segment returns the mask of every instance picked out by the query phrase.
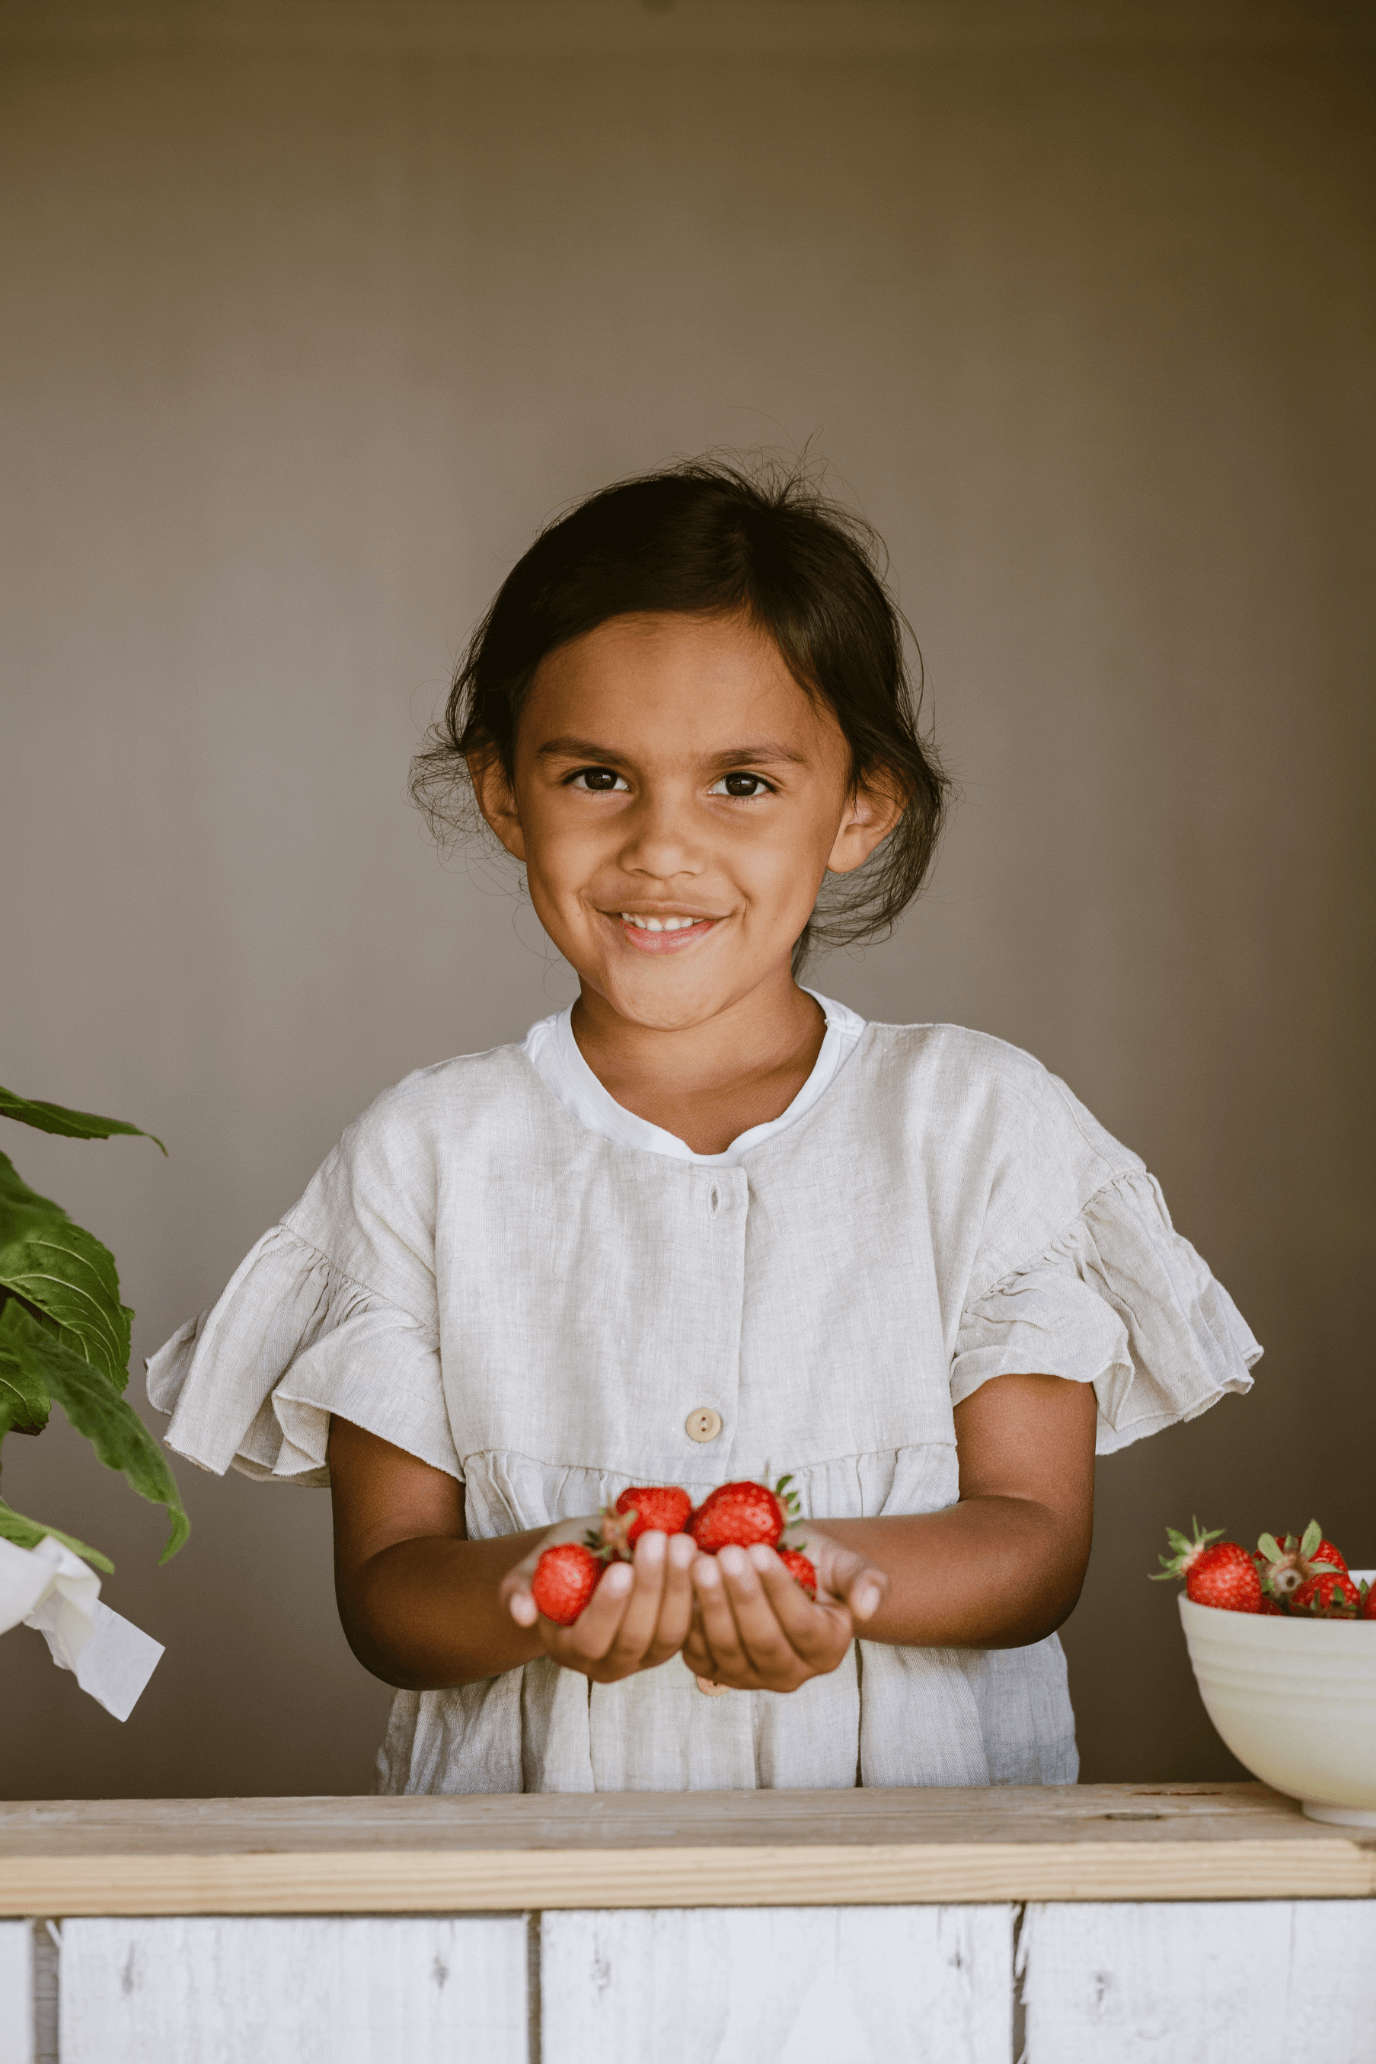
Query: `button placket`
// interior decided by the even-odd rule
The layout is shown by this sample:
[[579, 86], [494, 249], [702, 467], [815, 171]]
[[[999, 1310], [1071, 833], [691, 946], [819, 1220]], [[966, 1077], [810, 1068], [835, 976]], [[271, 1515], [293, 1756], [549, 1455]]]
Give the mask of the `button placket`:
[[[693, 1214], [698, 1222], [688, 1244], [698, 1248], [709, 1280], [726, 1296], [725, 1311], [718, 1303], [718, 1318], [733, 1311], [732, 1339], [719, 1337], [701, 1365], [704, 1387], [717, 1392], [729, 1412], [734, 1404], [739, 1375], [740, 1306], [743, 1294], [744, 1178], [739, 1170], [729, 1169], [720, 1173], [713, 1170], [704, 1184], [700, 1175], [693, 1187]], [[687, 1413], [682, 1430], [697, 1445], [708, 1445], [722, 1438], [727, 1421], [722, 1411], [714, 1405], [700, 1404]]]

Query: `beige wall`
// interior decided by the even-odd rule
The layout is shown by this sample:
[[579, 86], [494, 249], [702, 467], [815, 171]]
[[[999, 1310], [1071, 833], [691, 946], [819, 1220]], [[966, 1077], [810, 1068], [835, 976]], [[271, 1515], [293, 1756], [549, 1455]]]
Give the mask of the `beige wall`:
[[[1230, 1768], [1190, 1690], [1171, 1598], [1145, 1582], [1167, 1523], [1198, 1513], [1244, 1537], [1318, 1514], [1355, 1556], [1376, 1564], [1370, 1352], [1371, 1150], [1373, 105], [1371, 47], [1344, 6], [767, 5], [468, 5], [0, 8], [0, 181], [4, 210], [4, 1081], [153, 1126], [170, 1145], [53, 1143], [11, 1127], [3, 1147], [117, 1250], [141, 1356], [206, 1301], [368, 1098], [414, 1065], [509, 1038], [572, 992], [528, 913], [477, 867], [438, 864], [402, 796], [408, 756], [472, 621], [535, 526], [567, 499], [623, 473], [711, 446], [815, 445], [889, 541], [897, 590], [924, 643], [940, 737], [966, 793], [932, 892], [891, 943], [819, 969], [822, 984], [872, 1016], [959, 1019], [1032, 1048], [1143, 1155], [1269, 1349], [1255, 1395], [1104, 1464], [1097, 1557], [1068, 1639], [1088, 1777], [1201, 1777]], [[332, 1612], [326, 1499], [182, 1470], [196, 1532], [176, 1564], [155, 1569], [159, 1524], [58, 1431], [6, 1447], [5, 1495], [115, 1551], [107, 1599], [168, 1643], [166, 1662], [124, 1729], [82, 1698], [27, 1631], [4, 1640], [0, 1748], [10, 1794], [330, 1791], [365, 1787], [386, 1694], [351, 1662]]]

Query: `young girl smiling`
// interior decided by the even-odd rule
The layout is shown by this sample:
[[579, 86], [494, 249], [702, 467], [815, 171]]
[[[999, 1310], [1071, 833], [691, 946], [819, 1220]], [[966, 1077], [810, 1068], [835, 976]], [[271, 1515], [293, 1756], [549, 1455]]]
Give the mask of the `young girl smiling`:
[[[1247, 1388], [1259, 1349], [1230, 1300], [1171, 1224], [1155, 1181], [1036, 1060], [992, 1038], [950, 1026], [869, 1024], [795, 979], [808, 945], [884, 931], [920, 888], [939, 830], [946, 784], [917, 730], [898, 619], [859, 526], [806, 487], [700, 463], [608, 489], [547, 530], [511, 573], [474, 640], [416, 785], [434, 818], [452, 818], [459, 783], [525, 873], [535, 912], [580, 981], [578, 1002], [515, 1045], [421, 1069], [372, 1104], [207, 1312], [150, 1363], [149, 1396], [172, 1415], [169, 1444], [201, 1465], [332, 1486], [339, 1612], [356, 1655], [398, 1690], [378, 1774], [385, 1791], [668, 1789], [1061, 1782], [1076, 1776], [1074, 1728], [1057, 1628], [1076, 1602], [1091, 1545], [1093, 1458]], [[692, 1494], [774, 1469], [793, 1472], [819, 1591], [811, 1602], [767, 1547], [699, 1555], [690, 1536], [646, 1532], [567, 1629], [540, 1616], [529, 1583], [543, 1547], [580, 1536], [628, 1485], [678, 1482]]]

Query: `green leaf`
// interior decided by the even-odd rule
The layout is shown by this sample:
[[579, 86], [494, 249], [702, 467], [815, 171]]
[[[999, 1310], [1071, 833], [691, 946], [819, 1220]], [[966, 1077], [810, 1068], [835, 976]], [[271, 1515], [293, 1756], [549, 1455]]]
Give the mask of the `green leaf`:
[[162, 1141], [132, 1124], [70, 1109], [50, 1102], [30, 1100], [0, 1087], [0, 1114], [54, 1135], [85, 1139], [104, 1138], [114, 1135], [129, 1135], [151, 1138], [166, 1155], [167, 1151]]
[[58, 1204], [29, 1189], [6, 1156], [0, 1153], [0, 1284], [49, 1317], [66, 1347], [97, 1366], [121, 1392], [127, 1383], [132, 1311], [120, 1303], [118, 1275], [112, 1254], [91, 1234], [73, 1222]]
[[169, 1540], [160, 1560], [165, 1562], [182, 1546], [191, 1528], [166, 1458], [146, 1427], [104, 1372], [75, 1353], [12, 1298], [0, 1313], [0, 1374], [11, 1374], [16, 1368], [31, 1378], [36, 1374], [79, 1433], [91, 1441], [101, 1462], [120, 1471], [137, 1494], [166, 1508], [172, 1525]]
[[35, 1548], [45, 1536], [50, 1536], [105, 1573], [113, 1573], [114, 1565], [105, 1555], [60, 1530], [20, 1515], [0, 1499], [0, 1538], [6, 1539], [23, 1548]]
[[15, 1361], [0, 1367], [0, 1440], [10, 1431], [36, 1435], [43, 1430], [49, 1417], [50, 1401], [46, 1388], [36, 1370]]

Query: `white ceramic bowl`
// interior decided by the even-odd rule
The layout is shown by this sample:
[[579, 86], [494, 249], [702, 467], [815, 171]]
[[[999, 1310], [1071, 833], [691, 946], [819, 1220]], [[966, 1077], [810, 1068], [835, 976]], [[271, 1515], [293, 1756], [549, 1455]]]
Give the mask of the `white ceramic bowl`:
[[[1179, 1603], [1192, 1666], [1208, 1715], [1231, 1752], [1259, 1779], [1300, 1800], [1305, 1814], [1317, 1820], [1376, 1828], [1376, 1622], [1275, 1617], [1233, 1612], [1196, 1605], [1181, 1591]], [[1354, 1579], [1376, 1578], [1372, 1571], [1353, 1571]]]

